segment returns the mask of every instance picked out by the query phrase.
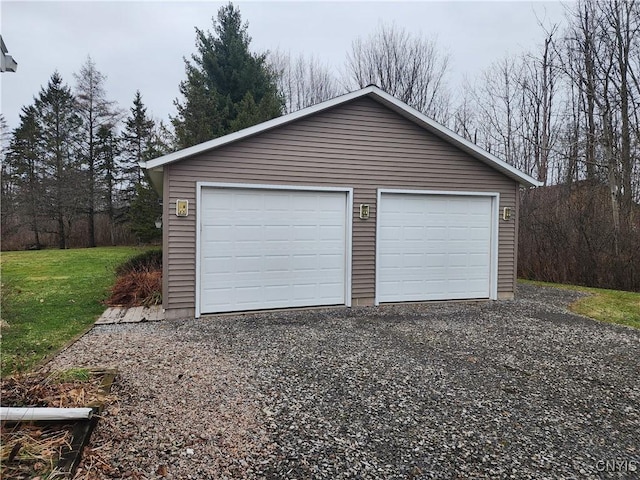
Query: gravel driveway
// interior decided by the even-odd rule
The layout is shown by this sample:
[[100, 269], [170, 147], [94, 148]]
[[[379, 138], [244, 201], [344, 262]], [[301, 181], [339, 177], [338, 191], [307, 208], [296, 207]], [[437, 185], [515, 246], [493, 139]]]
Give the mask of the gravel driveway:
[[599, 323], [567, 312], [566, 305], [581, 295], [576, 292], [520, 285], [517, 300], [476, 304], [435, 304], [284, 312], [153, 323], [98, 326], [55, 359], [52, 366], [117, 366], [121, 373], [114, 391], [119, 400], [110, 406], [93, 437], [99, 456], [92, 460], [94, 469], [102, 464], [103, 477], [163, 478], [439, 478], [638, 478], [640, 469], [640, 330]]

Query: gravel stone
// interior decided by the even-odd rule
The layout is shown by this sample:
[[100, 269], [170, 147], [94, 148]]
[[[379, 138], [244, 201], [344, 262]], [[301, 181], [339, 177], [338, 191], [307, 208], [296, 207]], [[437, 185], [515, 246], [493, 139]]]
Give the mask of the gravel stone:
[[[601, 323], [567, 312], [567, 305], [584, 294], [574, 291], [520, 285], [516, 301], [412, 304], [367, 308], [339, 308], [273, 312], [146, 323], [97, 326], [54, 360], [52, 367], [85, 366], [114, 366], [121, 372], [113, 389], [119, 401], [109, 406], [92, 439], [112, 467], [102, 478], [310, 478], [325, 479], [560, 478], [638, 478], [640, 470], [640, 330]], [[606, 462], [617, 460], [628, 466], [615, 472], [602, 471]]]

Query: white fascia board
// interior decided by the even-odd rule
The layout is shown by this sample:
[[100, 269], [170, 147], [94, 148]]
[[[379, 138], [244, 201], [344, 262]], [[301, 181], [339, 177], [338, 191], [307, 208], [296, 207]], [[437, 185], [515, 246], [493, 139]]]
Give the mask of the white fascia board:
[[153, 168], [178, 161], [204, 152], [263, 132], [283, 125], [330, 108], [337, 105], [374, 92], [375, 87], [367, 87], [367, 88], [346, 94], [318, 104], [259, 124], [182, 150], [146, 162], [143, 167], [148, 169]]

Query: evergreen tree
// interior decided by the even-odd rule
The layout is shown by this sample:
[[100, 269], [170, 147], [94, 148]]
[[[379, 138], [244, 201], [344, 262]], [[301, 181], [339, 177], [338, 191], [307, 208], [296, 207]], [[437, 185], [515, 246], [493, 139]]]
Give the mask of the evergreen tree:
[[122, 215], [118, 213], [121, 209], [118, 204], [117, 191], [121, 178], [119, 166], [117, 161], [119, 153], [119, 142], [115, 131], [115, 127], [111, 125], [101, 125], [98, 129], [96, 136], [96, 144], [95, 148], [96, 160], [96, 168], [100, 171], [102, 199], [109, 221], [111, 246], [116, 244], [115, 233], [115, 225]]
[[65, 85], [59, 73], [55, 72], [51, 77], [46, 88], [42, 88], [36, 100], [35, 104], [41, 136], [43, 175], [43, 194], [41, 200], [46, 212], [56, 222], [59, 248], [67, 248], [70, 225], [81, 207], [78, 193], [83, 190], [85, 183], [77, 156], [78, 130], [83, 122], [76, 112], [75, 98], [69, 87]]
[[162, 234], [162, 230], [157, 228], [155, 224], [156, 220], [161, 218], [162, 214], [162, 207], [159, 196], [156, 192], [147, 182], [136, 184], [136, 194], [133, 200], [129, 214], [129, 218], [131, 226], [131, 230], [136, 236], [141, 243], [148, 243], [161, 238]]
[[[2, 200], [3, 216], [5, 220], [9, 212], [4, 209], [20, 205], [19, 212], [27, 217], [29, 226], [34, 235], [33, 248], [38, 249], [42, 247], [40, 238], [41, 228], [40, 223], [43, 209], [42, 200], [42, 178], [41, 149], [40, 145], [41, 133], [36, 108], [32, 105], [23, 107], [20, 117], [20, 125], [14, 130], [6, 159], [3, 163], [3, 196]], [[9, 185], [12, 183], [16, 190], [9, 197]], [[17, 200], [16, 205], [10, 200]]]
[[217, 21], [213, 20], [214, 34], [196, 29], [196, 54], [192, 55], [191, 61], [185, 59], [187, 79], [180, 84], [180, 92], [184, 98], [184, 103], [175, 100], [178, 114], [172, 121], [176, 134], [178, 146], [182, 148], [197, 144], [270, 119], [282, 114], [284, 103], [278, 92], [275, 77], [267, 65], [266, 54], [253, 54], [249, 49], [251, 39], [247, 32], [248, 25], [242, 23], [240, 11], [230, 3], [218, 11]]
[[155, 156], [154, 141], [154, 134], [155, 122], [147, 116], [147, 109], [143, 103], [140, 91], [136, 91], [132, 106], [130, 109], [130, 115], [125, 121], [125, 127], [121, 137], [123, 145], [123, 175], [129, 184], [126, 188], [129, 193], [128, 198], [132, 198], [135, 193], [135, 185], [143, 182], [143, 175], [139, 162], [149, 160]]
[[147, 115], [147, 110], [142, 100], [141, 93], [137, 91], [130, 111], [130, 115], [125, 121], [125, 128], [122, 134], [122, 139], [124, 155], [125, 195], [126, 202], [129, 207], [126, 217], [130, 221], [131, 230], [137, 237], [140, 242], [146, 243], [160, 238], [162, 231], [156, 228], [155, 221], [162, 216], [162, 209], [159, 196], [151, 186], [139, 165], [140, 162], [149, 160], [169, 152], [169, 145], [164, 141], [165, 131], [163, 124], [156, 126], [155, 122]]
[[10, 223], [10, 218], [15, 215], [15, 195], [16, 191], [14, 169], [7, 154], [8, 150], [9, 132], [5, 117], [0, 112], [0, 231], [6, 236]]
[[102, 173], [97, 168], [97, 134], [100, 128], [104, 126], [108, 128], [115, 124], [117, 113], [112, 102], [107, 100], [104, 85], [106, 77], [98, 71], [92, 59], [88, 57], [75, 78], [77, 82], [76, 89], [77, 112], [82, 119], [82, 138], [81, 159], [86, 172], [87, 181], [85, 193], [85, 208], [88, 224], [88, 234], [87, 243], [89, 247], [96, 247], [95, 230], [95, 216], [98, 198], [105, 195], [99, 191], [104, 182], [99, 178]]

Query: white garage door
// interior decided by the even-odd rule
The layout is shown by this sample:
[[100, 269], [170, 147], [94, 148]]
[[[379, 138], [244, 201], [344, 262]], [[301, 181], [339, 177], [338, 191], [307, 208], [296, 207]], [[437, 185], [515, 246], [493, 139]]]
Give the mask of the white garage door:
[[482, 196], [439, 195], [399, 193], [381, 193], [378, 218], [377, 302], [390, 302], [484, 298], [491, 298], [492, 254], [492, 197]]
[[310, 191], [274, 189], [203, 187], [201, 191], [200, 232], [200, 278], [199, 293], [200, 313], [212, 313], [277, 308], [345, 304], [347, 266], [347, 191]]

